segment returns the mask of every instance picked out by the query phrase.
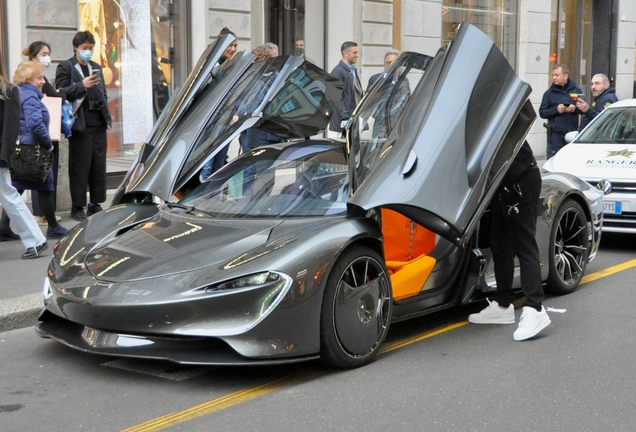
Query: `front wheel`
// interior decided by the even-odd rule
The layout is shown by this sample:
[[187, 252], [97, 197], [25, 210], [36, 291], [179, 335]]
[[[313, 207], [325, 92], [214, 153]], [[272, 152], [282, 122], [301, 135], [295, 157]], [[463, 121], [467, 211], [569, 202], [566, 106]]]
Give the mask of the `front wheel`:
[[329, 365], [342, 368], [354, 368], [369, 363], [374, 357], [385, 338], [389, 328], [392, 312], [392, 302], [390, 282], [382, 259], [376, 251], [364, 246], [355, 246], [345, 251], [335, 264], [327, 280], [323, 301], [321, 317], [321, 356], [323, 361]]
[[589, 237], [587, 220], [581, 206], [573, 200], [566, 200], [561, 206], [557, 212], [551, 228], [548, 258], [549, 266], [549, 275], [546, 290], [555, 294], [568, 294], [575, 290], [584, 274], [588, 258], [589, 247]]

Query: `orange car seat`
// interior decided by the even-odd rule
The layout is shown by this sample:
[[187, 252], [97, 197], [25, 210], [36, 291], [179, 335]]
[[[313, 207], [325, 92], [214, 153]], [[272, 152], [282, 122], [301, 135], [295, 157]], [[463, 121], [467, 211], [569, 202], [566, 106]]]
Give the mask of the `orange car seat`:
[[385, 208], [381, 209], [382, 227], [386, 265], [389, 271], [393, 292], [393, 298], [398, 300], [410, 297], [418, 294], [435, 266], [436, 260], [428, 255], [435, 245], [437, 235], [397, 212]]

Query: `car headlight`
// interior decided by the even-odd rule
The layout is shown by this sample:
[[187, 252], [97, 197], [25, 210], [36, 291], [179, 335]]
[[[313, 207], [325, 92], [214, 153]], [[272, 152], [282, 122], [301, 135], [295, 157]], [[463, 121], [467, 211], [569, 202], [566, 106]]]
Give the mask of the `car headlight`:
[[279, 274], [271, 272], [264, 272], [245, 276], [208, 287], [206, 288], [206, 292], [212, 292], [224, 290], [246, 288], [268, 285], [270, 284], [279, 282], [281, 278]]
[[43, 283], [42, 288], [42, 292], [45, 302], [52, 296], [52, 291], [48, 277], [45, 277]]

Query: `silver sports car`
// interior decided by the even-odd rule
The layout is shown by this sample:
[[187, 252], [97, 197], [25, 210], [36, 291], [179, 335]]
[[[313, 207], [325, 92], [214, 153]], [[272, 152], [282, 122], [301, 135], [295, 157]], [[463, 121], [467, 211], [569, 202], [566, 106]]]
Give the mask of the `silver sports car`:
[[[325, 129], [341, 95], [342, 83], [300, 57], [284, 56], [257, 63], [250, 52], [239, 53], [221, 64], [218, 60], [233, 36], [226, 35], [208, 48], [183, 86], [164, 111], [116, 195], [112, 206], [76, 226], [57, 243], [44, 288], [45, 306], [36, 329], [40, 336], [54, 339], [82, 351], [107, 355], [160, 359], [189, 364], [277, 364], [319, 358], [336, 367], [357, 367], [372, 360], [385, 338], [391, 323], [483, 298], [495, 289], [489, 242], [489, 203], [536, 116], [528, 99], [531, 88], [519, 79], [492, 41], [474, 26], [462, 23], [453, 41], [433, 57], [403, 52], [366, 95], [347, 127], [346, 141], [308, 138]], [[573, 292], [598, 248], [602, 220], [602, 193], [574, 176], [549, 174], [544, 177], [537, 232], [546, 287], [557, 293]], [[286, 142], [247, 151], [204, 181], [199, 174], [206, 161], [248, 128], [290, 139]]]

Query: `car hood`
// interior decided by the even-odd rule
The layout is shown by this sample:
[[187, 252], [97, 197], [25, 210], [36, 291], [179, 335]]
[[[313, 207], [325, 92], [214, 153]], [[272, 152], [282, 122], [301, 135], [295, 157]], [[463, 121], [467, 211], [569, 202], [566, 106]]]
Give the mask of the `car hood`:
[[115, 195], [114, 204], [121, 202], [124, 194], [151, 194], [166, 201], [201, 169], [203, 165], [244, 130], [255, 125], [284, 138], [304, 138], [317, 134], [326, 128], [342, 92], [344, 84], [323, 70], [299, 57], [281, 56], [255, 63], [255, 56], [249, 52], [240, 52], [220, 64], [221, 54], [234, 37], [226, 35], [218, 40], [206, 50], [181, 89], [162, 113], [147, 141]]
[[572, 174], [589, 181], [596, 181], [604, 179], [615, 180], [633, 180], [636, 176], [636, 145], [616, 144], [598, 144], [570, 143], [562, 148], [558, 153], [544, 164], [543, 169], [552, 172], [563, 172]]
[[[351, 203], [363, 208], [386, 207], [394, 209], [455, 243], [463, 243], [472, 232], [537, 116], [528, 99], [531, 87], [519, 79], [503, 55], [488, 36], [472, 25], [462, 23], [451, 43], [440, 50], [433, 59], [411, 53], [402, 53], [381, 78], [383, 82], [376, 85], [357, 108], [348, 131], [349, 169], [352, 185]], [[373, 113], [382, 93], [388, 91], [391, 81], [399, 83], [404, 72], [417, 62], [424, 70], [417, 85], [406, 100], [405, 105], [384, 141], [376, 139], [373, 126], [366, 121], [364, 113]], [[387, 111], [387, 117], [398, 111], [392, 108]]]
[[196, 211], [190, 212], [174, 209], [172, 210], [161, 210], [153, 217], [93, 247], [84, 259], [84, 264], [90, 273], [100, 282], [117, 283], [160, 277], [174, 276], [227, 262], [229, 257], [236, 257], [266, 243], [273, 228], [282, 222], [281, 220], [242, 220], [240, 224], [230, 220], [218, 220]]

